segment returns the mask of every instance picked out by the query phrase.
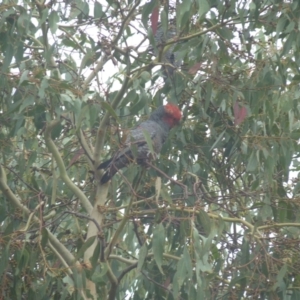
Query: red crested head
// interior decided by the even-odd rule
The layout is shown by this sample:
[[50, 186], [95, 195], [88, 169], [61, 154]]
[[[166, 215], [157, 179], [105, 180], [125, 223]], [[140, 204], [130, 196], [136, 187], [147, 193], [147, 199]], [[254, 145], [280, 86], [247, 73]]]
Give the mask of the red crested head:
[[149, 119], [158, 123], [162, 126], [168, 130], [172, 128], [179, 123], [180, 119], [181, 121], [182, 114], [177, 105], [170, 103], [167, 104], [159, 107], [154, 111], [151, 114]]
[[167, 103], [169, 104], [164, 105], [165, 117], [164, 115], [163, 119], [170, 127], [171, 128], [178, 124], [182, 117], [182, 114], [180, 110], [177, 105], [171, 103]]

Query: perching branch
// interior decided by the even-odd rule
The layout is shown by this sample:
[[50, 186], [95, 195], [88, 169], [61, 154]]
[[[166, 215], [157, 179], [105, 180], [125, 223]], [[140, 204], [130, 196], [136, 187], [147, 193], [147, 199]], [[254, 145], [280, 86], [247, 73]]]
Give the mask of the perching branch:
[[135, 263], [129, 266], [121, 272], [121, 273], [118, 278], [118, 282], [120, 283], [120, 282], [125, 275], [132, 270], [137, 267], [138, 263], [138, 262]]

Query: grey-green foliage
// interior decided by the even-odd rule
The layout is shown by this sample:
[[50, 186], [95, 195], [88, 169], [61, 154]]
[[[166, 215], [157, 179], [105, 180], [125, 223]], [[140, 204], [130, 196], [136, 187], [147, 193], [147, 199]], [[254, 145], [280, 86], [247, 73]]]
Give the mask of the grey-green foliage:
[[[300, 48], [300, 2], [281, 0], [226, 1], [218, 0], [177, 0], [178, 6], [165, 20], [176, 17], [176, 44], [165, 46], [168, 61], [172, 61], [172, 53], [176, 51], [186, 67], [174, 74], [174, 84], [162, 84], [157, 76], [151, 76], [153, 61], [145, 48], [149, 41], [140, 45], [131, 43], [139, 31], [152, 40], [144, 28], [156, 6], [163, 10], [158, 0], [144, 1], [46, 1], [3, 1], [0, 5], [0, 213], [0, 292], [3, 299], [80, 299], [89, 279], [95, 283], [99, 299], [206, 299], [299, 299], [300, 277], [300, 203], [299, 157], [300, 149]], [[83, 253], [92, 242], [86, 235], [90, 220], [84, 219], [96, 197], [97, 180], [93, 180], [93, 160], [106, 161], [126, 139], [126, 130], [149, 117], [150, 112], [167, 100], [178, 104], [183, 113], [183, 122], [171, 131], [158, 160], [153, 164], [168, 177], [152, 169], [144, 169], [134, 164], [115, 175], [109, 187], [108, 196], [93, 217], [101, 216], [100, 231], [96, 238], [100, 243], [91, 258], [91, 269], [83, 261]], [[84, 206], [80, 194], [71, 189], [68, 177], [92, 204]], [[235, 107], [246, 108], [247, 114], [242, 123], [235, 122], [242, 117], [236, 114]], [[51, 137], [57, 151], [49, 147], [49, 124], [58, 123], [52, 128]]]

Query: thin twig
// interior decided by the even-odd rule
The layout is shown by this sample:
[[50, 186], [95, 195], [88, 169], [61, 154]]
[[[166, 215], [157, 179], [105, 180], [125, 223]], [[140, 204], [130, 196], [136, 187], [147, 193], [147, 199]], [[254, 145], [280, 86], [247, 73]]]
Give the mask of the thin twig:
[[187, 186], [175, 180], [162, 171], [151, 163], [147, 161], [146, 160], [145, 164], [152, 168], [175, 184], [180, 186], [181, 187], [182, 187], [184, 194], [183, 192], [184, 198], [185, 199], [187, 199], [188, 193]]
[[69, 213], [70, 214], [77, 216], [77, 217], [86, 219], [94, 223], [96, 227], [98, 230], [98, 234], [97, 236], [99, 240], [101, 248], [100, 255], [100, 261], [104, 261], [104, 252], [106, 245], [106, 241], [105, 241], [103, 232], [99, 224], [95, 219], [80, 213], [69, 211], [65, 211], [63, 214]]
[[120, 283], [120, 282], [125, 275], [133, 269], [137, 267], [138, 263], [139, 262], [137, 262], [133, 264], [128, 267], [122, 271], [118, 278], [118, 282]]
[[[146, 275], [143, 271], [140, 272], [150, 281], [156, 285], [162, 288], [167, 291], [174, 296], [174, 295], [168, 287], [166, 287], [163, 285], [157, 282], [151, 278]], [[179, 296], [180, 298], [178, 299], [183, 299], [183, 298]]]

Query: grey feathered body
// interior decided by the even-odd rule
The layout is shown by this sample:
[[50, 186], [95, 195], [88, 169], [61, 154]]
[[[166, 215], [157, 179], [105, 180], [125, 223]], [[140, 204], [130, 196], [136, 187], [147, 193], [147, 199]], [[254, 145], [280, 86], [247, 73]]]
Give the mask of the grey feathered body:
[[158, 154], [161, 150], [163, 144], [166, 140], [168, 136], [170, 130], [170, 126], [163, 121], [164, 108], [161, 106], [150, 116], [149, 120], [145, 121], [140, 124], [135, 128], [131, 130], [127, 137], [125, 143], [121, 147], [111, 159], [99, 165], [98, 169], [107, 169], [101, 180], [101, 183], [105, 183], [111, 179], [118, 170], [126, 166], [135, 160], [138, 164], [142, 164], [146, 161], [152, 158], [151, 152], [144, 136], [148, 134], [152, 142], [153, 150], [155, 154]]

